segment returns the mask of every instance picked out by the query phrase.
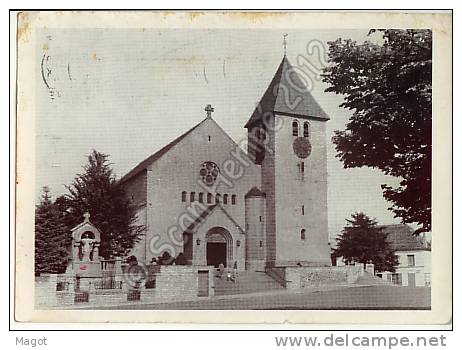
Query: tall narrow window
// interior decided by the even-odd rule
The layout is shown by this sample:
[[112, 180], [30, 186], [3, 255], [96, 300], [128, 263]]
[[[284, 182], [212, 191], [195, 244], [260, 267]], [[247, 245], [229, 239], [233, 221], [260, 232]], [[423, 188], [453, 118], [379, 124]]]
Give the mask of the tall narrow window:
[[182, 197], [182, 202], [186, 202], [187, 198], [187, 194], [186, 191], [183, 191], [181, 195], [182, 196], [181, 199]]
[[305, 170], [305, 168], [304, 164], [305, 166], [304, 162], [301, 162], [300, 165], [300, 170], [302, 174], [303, 174]]
[[262, 222], [262, 216], [259, 216], [259, 222]]
[[263, 241], [260, 240], [259, 243], [259, 247], [262, 248], [263, 246]]
[[303, 126], [303, 136], [305, 137], [309, 137], [309, 123], [307, 122], [305, 122]]
[[203, 195], [204, 195], [201, 191], [199, 194], [199, 202], [202, 203], [203, 203]]
[[305, 208], [303, 204], [301, 208], [302, 212], [302, 215], [305, 215]]
[[212, 200], [212, 195], [213, 194], [209, 193], [207, 195], [207, 203], [210, 204], [211, 204]]
[[223, 197], [223, 204], [226, 204], [224, 205], [228, 204], [228, 194], [224, 194]]
[[300, 235], [301, 240], [305, 240], [306, 238], [306, 230], [304, 229], [302, 229]]
[[408, 265], [409, 266], [415, 266], [415, 256], [413, 255], [407, 255]]
[[190, 202], [194, 202], [195, 200], [195, 192], [191, 192], [190, 195]]
[[400, 273], [393, 273], [391, 274], [392, 278], [392, 283], [398, 285], [402, 285], [402, 274]]
[[293, 131], [293, 136], [298, 136], [299, 132], [298, 131], [298, 123], [297, 121], [293, 121], [292, 125]]
[[236, 203], [236, 195], [233, 194], [231, 197], [231, 201], [232, 205], [235, 205]]
[[220, 203], [221, 197], [222, 196], [218, 193], [217, 192], [215, 199], [215, 201], [217, 204]]

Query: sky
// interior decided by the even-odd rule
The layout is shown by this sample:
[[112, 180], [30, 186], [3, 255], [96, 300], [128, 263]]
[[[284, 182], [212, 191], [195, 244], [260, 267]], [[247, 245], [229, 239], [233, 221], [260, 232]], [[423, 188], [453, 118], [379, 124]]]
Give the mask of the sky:
[[70, 184], [86, 162], [86, 157], [93, 149], [110, 155], [110, 161], [117, 177], [121, 177], [138, 163], [205, 118], [204, 107], [209, 103], [216, 109], [212, 116], [237, 143], [246, 137], [244, 126], [274, 75], [283, 56], [283, 35], [287, 33], [287, 57], [304, 75], [312, 94], [331, 119], [327, 122], [328, 166], [328, 197], [329, 233], [332, 238], [339, 233], [352, 213], [362, 211], [382, 224], [400, 223], [387, 208], [392, 205], [382, 197], [381, 184], [397, 185], [398, 180], [369, 168], [344, 169], [331, 142], [334, 130], [343, 130], [352, 112], [339, 107], [343, 97], [324, 91], [328, 86], [319, 79], [320, 70], [323, 66], [328, 42], [340, 38], [350, 38], [359, 42], [375, 39], [367, 37], [368, 30], [289, 30], [117, 29], [48, 29], [38, 31], [36, 45], [36, 197], [40, 196], [41, 186], [50, 186], [53, 197], [65, 193], [65, 184]]

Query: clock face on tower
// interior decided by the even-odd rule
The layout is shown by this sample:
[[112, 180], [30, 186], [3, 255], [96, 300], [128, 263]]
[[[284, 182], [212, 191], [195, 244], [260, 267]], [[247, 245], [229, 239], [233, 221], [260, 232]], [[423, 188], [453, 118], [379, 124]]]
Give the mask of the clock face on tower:
[[295, 154], [300, 158], [304, 159], [308, 157], [311, 153], [311, 145], [307, 137], [297, 137], [293, 142], [293, 149]]

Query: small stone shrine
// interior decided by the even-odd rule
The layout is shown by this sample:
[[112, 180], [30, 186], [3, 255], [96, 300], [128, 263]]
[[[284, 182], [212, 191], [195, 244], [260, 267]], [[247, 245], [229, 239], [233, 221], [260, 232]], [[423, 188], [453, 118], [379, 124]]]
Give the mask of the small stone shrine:
[[90, 213], [84, 213], [84, 221], [71, 230], [72, 238], [72, 260], [71, 267], [76, 277], [102, 277], [101, 264], [99, 254], [100, 239], [101, 233], [90, 221]]

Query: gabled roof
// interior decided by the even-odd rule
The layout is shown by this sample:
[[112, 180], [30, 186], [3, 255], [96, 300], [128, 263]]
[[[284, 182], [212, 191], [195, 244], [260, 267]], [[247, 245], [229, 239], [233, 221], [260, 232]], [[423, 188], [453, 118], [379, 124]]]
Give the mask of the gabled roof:
[[396, 224], [394, 225], [382, 225], [378, 226], [383, 232], [387, 234], [387, 239], [392, 249], [396, 251], [417, 250], [430, 250], [429, 245], [420, 236], [413, 235], [414, 231], [412, 228], [407, 225], [403, 224]]
[[330, 119], [313, 97], [289, 61], [285, 55], [277, 70], [275, 75], [252, 115], [244, 127], [248, 128], [260, 119], [265, 113], [272, 112], [293, 116], [303, 119], [313, 119], [328, 120]]
[[176, 145], [198, 127], [208, 119], [206, 118], [196, 125], [169, 143], [158, 151], [153, 154], [141, 162], [125, 175], [119, 180], [119, 185], [127, 181], [146, 169], [151, 164], [160, 158]]
[[266, 197], [266, 194], [260, 190], [256, 187], [254, 186], [249, 190], [245, 196], [245, 198], [254, 197]]
[[71, 231], [75, 231], [82, 227], [87, 225], [87, 226], [91, 227], [100, 232], [97, 227], [88, 220], [87, 222], [87, 220], [80, 223], [71, 229]]
[[224, 208], [219, 204], [215, 204], [207, 207], [187, 228], [184, 233], [192, 233], [195, 227], [205, 221], [205, 219], [215, 211], [217, 210], [221, 210], [233, 223], [239, 230], [243, 234], [245, 234], [245, 232], [240, 226]]

